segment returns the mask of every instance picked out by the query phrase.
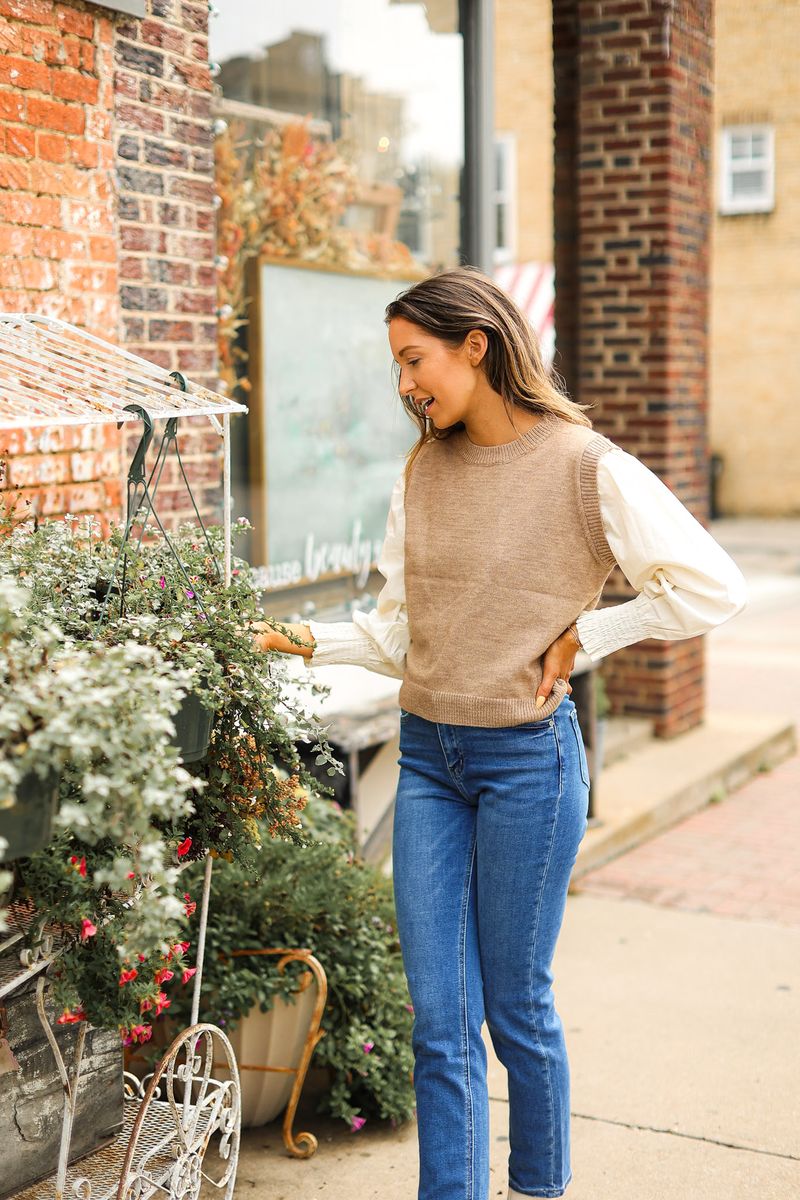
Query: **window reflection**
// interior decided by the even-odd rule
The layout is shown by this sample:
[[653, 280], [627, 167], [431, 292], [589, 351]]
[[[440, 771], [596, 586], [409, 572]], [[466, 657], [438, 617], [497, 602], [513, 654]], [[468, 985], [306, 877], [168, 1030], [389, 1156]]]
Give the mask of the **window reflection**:
[[218, 109], [223, 118], [241, 121], [244, 137], [257, 140], [291, 120], [309, 118], [309, 130], [316, 138], [334, 141], [354, 168], [357, 185], [341, 224], [357, 234], [378, 238], [380, 264], [385, 267], [387, 242], [401, 243], [416, 263], [429, 270], [459, 262], [459, 188], [463, 157], [462, 42], [458, 30], [457, 0], [433, 0], [426, 4], [396, 0], [307, 0], [295, 4], [279, 0], [225, 0], [220, 16], [211, 26], [211, 57], [220, 64]]

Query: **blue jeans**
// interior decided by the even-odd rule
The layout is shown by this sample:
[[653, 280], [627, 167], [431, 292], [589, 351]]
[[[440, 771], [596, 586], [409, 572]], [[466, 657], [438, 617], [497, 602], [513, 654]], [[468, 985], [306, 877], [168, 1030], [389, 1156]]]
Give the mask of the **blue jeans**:
[[413, 1035], [420, 1163], [419, 1200], [487, 1200], [489, 1184], [489, 1121], [485, 1050], [480, 1031], [485, 1019], [497, 1056], [508, 1072], [510, 1116], [509, 1188], [526, 1196], [560, 1197], [571, 1179], [569, 1070], [562, 1026], [553, 1001], [551, 963], [564, 914], [570, 873], [587, 824], [588, 768], [574, 703], [567, 695], [549, 719], [510, 727], [492, 728], [438, 724], [402, 711], [400, 772], [394, 825], [393, 868], [399, 934], [415, 1017]]

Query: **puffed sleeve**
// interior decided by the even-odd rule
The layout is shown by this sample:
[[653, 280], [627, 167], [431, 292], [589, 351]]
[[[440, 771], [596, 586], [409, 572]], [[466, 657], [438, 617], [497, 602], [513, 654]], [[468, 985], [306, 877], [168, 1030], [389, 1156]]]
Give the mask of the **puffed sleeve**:
[[382, 551], [377, 566], [385, 581], [373, 610], [353, 613], [351, 622], [322, 623], [315, 621], [308, 622], [316, 644], [313, 656], [303, 661], [310, 667], [339, 664], [360, 665], [381, 674], [402, 679], [409, 642], [407, 613], [405, 605], [404, 560], [405, 517], [404, 508], [404, 475], [400, 476], [393, 488]]
[[593, 660], [646, 638], [677, 640], [702, 634], [732, 617], [746, 605], [747, 587], [741, 572], [732, 559], [660, 479], [639, 460], [617, 447], [605, 454], [598, 462], [598, 489], [602, 520], [608, 544], [628, 581], [639, 594], [631, 601], [581, 614], [576, 623], [582, 646]]

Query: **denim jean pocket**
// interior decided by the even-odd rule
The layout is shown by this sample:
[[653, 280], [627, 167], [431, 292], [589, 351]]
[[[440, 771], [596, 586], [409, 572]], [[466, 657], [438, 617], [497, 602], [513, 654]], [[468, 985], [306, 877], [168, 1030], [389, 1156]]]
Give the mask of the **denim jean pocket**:
[[553, 728], [554, 722], [552, 716], [548, 716], [537, 721], [521, 723], [512, 727], [515, 731], [524, 731], [536, 735], [544, 734], [549, 730]]
[[585, 748], [576, 710], [574, 707], [570, 714], [570, 718], [575, 736], [579, 758], [580, 772], [583, 783], [588, 787], [590, 786], [590, 780], [588, 764]]

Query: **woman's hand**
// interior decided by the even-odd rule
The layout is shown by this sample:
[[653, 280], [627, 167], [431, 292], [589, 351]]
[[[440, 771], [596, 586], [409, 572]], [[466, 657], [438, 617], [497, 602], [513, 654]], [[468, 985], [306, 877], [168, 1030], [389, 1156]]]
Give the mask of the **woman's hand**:
[[569, 680], [574, 664], [577, 651], [582, 647], [571, 626], [549, 646], [543, 657], [543, 677], [536, 694], [536, 708], [542, 707], [549, 696], [557, 677], [567, 681], [567, 694], [571, 694], [572, 690]]
[[[310, 627], [304, 624], [285, 624], [276, 622], [280, 629], [275, 628], [270, 622], [254, 622], [251, 627], [255, 634], [256, 643], [261, 650], [266, 651], [271, 650], [286, 653], [298, 654], [306, 658], [311, 658], [316, 645]], [[303, 644], [299, 645], [279, 630], [284, 630], [295, 638], [299, 639]]]

